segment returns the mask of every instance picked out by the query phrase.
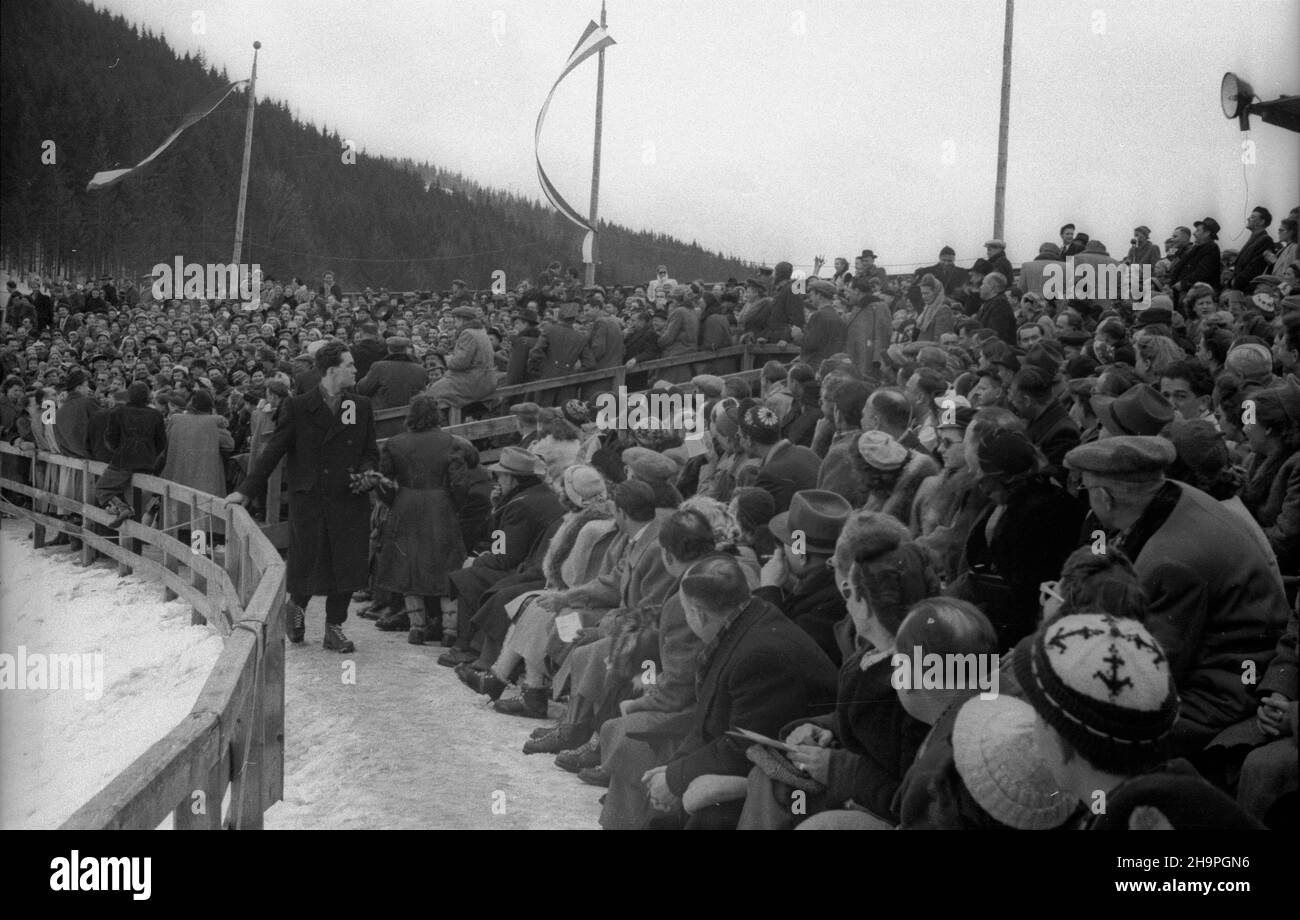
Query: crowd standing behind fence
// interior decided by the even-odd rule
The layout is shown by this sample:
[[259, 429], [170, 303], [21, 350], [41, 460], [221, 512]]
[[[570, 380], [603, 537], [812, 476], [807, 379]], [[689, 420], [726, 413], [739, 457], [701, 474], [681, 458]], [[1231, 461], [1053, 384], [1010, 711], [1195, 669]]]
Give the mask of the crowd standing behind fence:
[[[297, 638], [308, 594], [331, 595], [327, 649], [351, 650], [342, 628], [348, 591], [365, 581], [363, 616], [417, 644], [445, 645], [437, 660], [506, 716], [546, 720], [524, 748], [607, 788], [603, 827], [1294, 827], [1296, 782], [1296, 598], [1300, 572], [1300, 262], [1296, 261], [1296, 208], [1280, 221], [1256, 207], [1241, 251], [1221, 251], [1214, 217], [1173, 229], [1162, 250], [1139, 225], [1123, 261], [1068, 222], [1017, 273], [1000, 239], [970, 268], [957, 267], [951, 248], [910, 277], [888, 277], [870, 249], [806, 278], [785, 261], [744, 280], [680, 283], [664, 265], [647, 284], [584, 289], [557, 263], [512, 290], [346, 294], [331, 275], [318, 285], [267, 279], [254, 302], [150, 301], [147, 286], [12, 289], [4, 310], [2, 438], [57, 454], [114, 461], [101, 501], [122, 525], [122, 476], [175, 463], [201, 428], [235, 495], [277, 519], [278, 493], [261, 489], [281, 454], [292, 457], [288, 631]], [[608, 424], [596, 397], [618, 384], [627, 418], [653, 404], [643, 393], [682, 398], [659, 424]], [[421, 507], [455, 518], [460, 541], [414, 539]], [[776, 346], [795, 360], [740, 372], [735, 345]], [[328, 485], [348, 506], [346, 522], [310, 497]], [[164, 422], [166, 449], [140, 403], [141, 383]], [[6, 453], [6, 479], [26, 481], [24, 459]], [[50, 488], [76, 499], [75, 478], [53, 476]], [[440, 432], [447, 417], [494, 420]], [[346, 578], [318, 567], [345, 553]], [[356, 552], [368, 506], [370, 548]]]

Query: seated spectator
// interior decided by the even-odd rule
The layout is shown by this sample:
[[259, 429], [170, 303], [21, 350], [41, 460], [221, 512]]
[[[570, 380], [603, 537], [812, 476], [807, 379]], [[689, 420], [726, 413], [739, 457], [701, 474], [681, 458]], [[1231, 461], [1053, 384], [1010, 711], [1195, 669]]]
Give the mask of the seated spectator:
[[[1182, 705], [1170, 742], [1178, 755], [1195, 755], [1221, 730], [1253, 712], [1253, 698], [1241, 678], [1244, 661], [1266, 669], [1290, 611], [1267, 558], [1238, 517], [1201, 490], [1164, 478], [1177, 453], [1171, 441], [1156, 437], [1116, 437], [1081, 446], [1066, 456], [1066, 467], [1080, 471], [1094, 517], [1105, 531], [1105, 546], [1118, 548], [1131, 558], [1151, 603], [1144, 622], [1166, 654]], [[1203, 535], [1214, 533], [1217, 539], [1208, 542]]]
[[[875, 512], [858, 512], [848, 519], [837, 540], [832, 569], [850, 616], [851, 629], [842, 631], [845, 659], [840, 671], [836, 711], [784, 726], [780, 740], [796, 746], [805, 769], [800, 776], [789, 761], [778, 753], [752, 747], [747, 754], [756, 764], [750, 772], [739, 829], [785, 829], [828, 808], [860, 808], [896, 822], [891, 801], [928, 728], [903, 710], [892, 682], [895, 633], [911, 606], [936, 593], [939, 585], [927, 555], [912, 543], [906, 529], [895, 519]], [[804, 798], [796, 799], [795, 790], [803, 790]], [[797, 799], [804, 808], [791, 807]]]
[[815, 714], [835, 698], [835, 668], [810, 638], [767, 602], [751, 596], [739, 565], [731, 557], [713, 556], [695, 564], [682, 578], [683, 604], [688, 625], [704, 644], [699, 661], [698, 698], [687, 736], [667, 762], [646, 772], [643, 781], [652, 807], [663, 815], [658, 824], [691, 828], [735, 827], [743, 804], [739, 796], [751, 765], [744, 752], [748, 745], [729, 732], [742, 728], [772, 737], [792, 719]]
[[1078, 828], [1104, 830], [1161, 828], [1242, 830], [1261, 827], [1225, 795], [1205, 781], [1185, 759], [1168, 760], [1167, 748], [1180, 712], [1172, 663], [1159, 639], [1140, 624], [1101, 612], [1064, 616], [1022, 641], [1016, 652], [1016, 677], [1036, 716], [1035, 747], [1062, 791], [1086, 803], [1104, 802], [1104, 807], [1084, 809]]

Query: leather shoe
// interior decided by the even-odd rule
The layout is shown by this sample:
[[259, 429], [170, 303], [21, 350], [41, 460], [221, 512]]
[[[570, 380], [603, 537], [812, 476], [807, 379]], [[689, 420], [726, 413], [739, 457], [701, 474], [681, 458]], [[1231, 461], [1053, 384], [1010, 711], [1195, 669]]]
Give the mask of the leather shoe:
[[578, 772], [578, 777], [583, 783], [600, 787], [609, 787], [611, 780], [611, 776], [607, 770], [602, 766], [599, 765], [595, 767], [584, 768]]
[[526, 742], [523, 748], [525, 754], [543, 753], [548, 754], [557, 754], [581, 746], [582, 740], [589, 736], [578, 726], [571, 723], [560, 723], [554, 730], [543, 736]]
[[549, 688], [536, 688], [524, 687], [520, 696], [508, 699], [498, 699], [493, 704], [493, 709], [499, 713], [519, 716], [527, 718], [545, 719], [549, 718], [548, 705], [550, 693]]
[[455, 668], [459, 665], [471, 663], [478, 658], [478, 654], [471, 650], [462, 650], [453, 648], [445, 652], [437, 659], [437, 663], [442, 666]]
[[383, 631], [408, 631], [411, 627], [410, 620], [408, 615], [404, 610], [399, 612], [389, 612], [380, 617], [376, 624], [377, 628]]
[[579, 748], [560, 752], [555, 759], [556, 765], [569, 772], [577, 773], [586, 768], [598, 767], [601, 761], [598, 738], [593, 736], [590, 740]]
[[455, 672], [458, 678], [477, 693], [488, 696], [494, 703], [508, 686], [508, 684], [491, 671], [476, 671], [467, 664], [456, 667]]

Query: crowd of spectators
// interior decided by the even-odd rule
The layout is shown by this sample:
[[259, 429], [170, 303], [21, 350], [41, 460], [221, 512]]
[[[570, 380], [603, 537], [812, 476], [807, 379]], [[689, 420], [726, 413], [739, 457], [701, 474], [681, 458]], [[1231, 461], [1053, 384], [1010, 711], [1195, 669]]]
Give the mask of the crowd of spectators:
[[[1221, 251], [1213, 217], [1174, 230], [1162, 249], [1138, 226], [1124, 260], [1069, 223], [1017, 272], [999, 239], [968, 269], [949, 250], [910, 277], [888, 276], [870, 249], [805, 278], [787, 261], [743, 281], [677, 283], [663, 265], [647, 285], [585, 289], [556, 263], [514, 291], [344, 295], [328, 274], [319, 286], [266, 281], [259, 303], [149, 302], [148, 288], [11, 286], [5, 318], [0, 434], [6, 440], [110, 463], [96, 499], [124, 520], [135, 511], [121, 499], [132, 472], [153, 472], [216, 494], [240, 481], [273, 434], [283, 400], [314, 389], [350, 353], [359, 394], [377, 409], [410, 406], [373, 472], [371, 583], [362, 615], [420, 645], [442, 642], [439, 660], [504, 716], [545, 720], [523, 748], [607, 789], [602, 827], [881, 828], [1234, 828], [1295, 826], [1298, 586], [1300, 582], [1300, 287], [1295, 208], [1277, 226], [1265, 207], [1253, 210], [1240, 251]], [[703, 419], [684, 413], [667, 426], [608, 431], [597, 424], [594, 398], [607, 384], [577, 383], [498, 407], [497, 388], [623, 366], [632, 388], [703, 398]], [[1046, 264], [1150, 265], [1149, 299], [1045, 297]], [[899, 657], [993, 662], [994, 692], [965, 680], [900, 681]], [[442, 429], [446, 409], [517, 417], [510, 444], [472, 443]], [[754, 383], [712, 352], [740, 342], [786, 344], [797, 357], [767, 363]], [[694, 361], [646, 371], [637, 365], [680, 355]], [[6, 456], [6, 476], [22, 476], [21, 461]]]

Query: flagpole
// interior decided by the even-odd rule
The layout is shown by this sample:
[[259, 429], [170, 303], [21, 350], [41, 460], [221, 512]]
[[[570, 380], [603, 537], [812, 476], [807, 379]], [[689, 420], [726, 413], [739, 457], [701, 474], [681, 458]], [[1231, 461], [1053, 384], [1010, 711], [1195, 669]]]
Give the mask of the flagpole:
[[241, 265], [247, 192], [248, 188], [255, 107], [255, 90], [257, 67], [257, 55], [261, 45], [260, 41], [255, 41], [252, 74], [249, 86], [249, 99], [243, 155], [241, 180], [240, 184], [232, 265]]
[[[605, 66], [605, 52], [602, 48], [598, 56], [598, 79], [597, 83], [593, 165], [589, 221], [593, 232], [590, 261], [585, 264], [585, 285], [589, 287], [595, 285], [595, 270], [598, 259], [597, 250], [597, 221], [601, 155], [603, 112], [603, 93]], [[603, 30], [607, 26], [605, 2], [602, 0], [600, 25]]]
[[1004, 221], [1010, 102], [1013, 22], [1014, 10], [1014, 0], [1006, 0], [999, 132], [993, 239], [1004, 239]]

